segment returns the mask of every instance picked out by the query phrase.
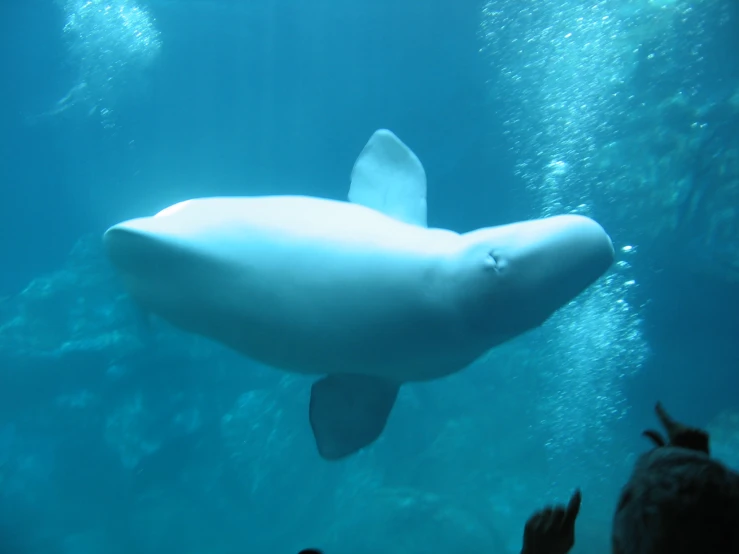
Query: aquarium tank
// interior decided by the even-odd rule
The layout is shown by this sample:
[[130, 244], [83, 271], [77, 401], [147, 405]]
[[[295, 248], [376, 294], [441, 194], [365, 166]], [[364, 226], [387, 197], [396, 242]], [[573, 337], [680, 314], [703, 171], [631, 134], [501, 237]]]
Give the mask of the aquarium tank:
[[574, 554], [610, 551], [611, 524], [618, 496], [638, 457], [652, 446], [640, 433], [654, 424], [654, 405], [660, 400], [676, 418], [709, 431], [713, 456], [739, 469], [739, 56], [739, 3], [726, 0], [26, 0], [1, 4], [0, 175], [0, 554], [294, 554], [308, 546], [329, 554], [520, 553], [524, 524], [534, 511], [583, 491]]

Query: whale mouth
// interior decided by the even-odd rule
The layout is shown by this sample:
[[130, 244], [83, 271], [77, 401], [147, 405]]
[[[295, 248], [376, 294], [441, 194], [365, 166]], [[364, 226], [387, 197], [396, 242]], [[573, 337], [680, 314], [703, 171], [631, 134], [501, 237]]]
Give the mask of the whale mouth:
[[159, 272], [166, 267], [174, 267], [173, 263], [182, 258], [183, 250], [172, 237], [164, 236], [146, 229], [141, 220], [133, 220], [110, 227], [104, 234], [103, 241], [108, 257], [114, 266], [123, 274], [134, 275], [138, 278], [145, 278]]
[[122, 271], [126, 271], [132, 266], [138, 266], [147, 262], [155, 262], [155, 254], [152, 249], [154, 241], [146, 233], [124, 224], [119, 224], [107, 230], [102, 238], [109, 258], [115, 267]]

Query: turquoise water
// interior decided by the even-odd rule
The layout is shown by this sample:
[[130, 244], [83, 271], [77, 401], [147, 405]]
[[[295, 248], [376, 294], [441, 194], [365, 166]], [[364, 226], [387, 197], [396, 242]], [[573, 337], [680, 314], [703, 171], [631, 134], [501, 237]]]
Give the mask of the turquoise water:
[[[739, 64], [726, 52], [737, 52], [737, 6], [720, 0], [582, 2], [561, 0], [310, 2], [186, 0], [36, 0], [2, 6], [0, 216], [0, 537], [9, 553], [292, 552], [311, 545], [336, 553], [519, 552], [524, 521], [533, 510], [583, 488], [576, 552], [606, 551], [612, 506], [636, 456], [648, 447], [639, 432], [654, 425], [653, 404], [661, 399], [676, 418], [712, 431], [712, 452], [739, 467], [738, 345], [739, 221]], [[602, 223], [614, 240], [617, 261], [607, 274], [541, 328], [493, 350], [464, 371], [442, 380], [404, 386], [380, 441], [347, 460], [330, 464], [317, 455], [306, 416], [311, 379], [279, 372], [140, 314], [103, 256], [99, 237], [108, 226], [196, 196], [302, 194], [345, 200], [354, 159], [376, 128], [391, 128], [416, 152], [427, 170], [429, 225], [460, 231], [562, 213], [586, 214]]]

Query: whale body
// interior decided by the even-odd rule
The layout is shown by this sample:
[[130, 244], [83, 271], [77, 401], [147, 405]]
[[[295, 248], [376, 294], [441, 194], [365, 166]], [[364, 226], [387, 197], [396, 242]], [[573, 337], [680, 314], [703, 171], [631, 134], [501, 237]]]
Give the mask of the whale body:
[[213, 339], [257, 361], [284, 371], [322, 376], [312, 385], [309, 416], [319, 454], [326, 459], [341, 459], [374, 442], [381, 435], [402, 383], [437, 379], [458, 372], [493, 347], [538, 326], [599, 278], [614, 261], [611, 239], [596, 221], [579, 215], [565, 215], [486, 228], [462, 234], [426, 226], [426, 174], [417, 156], [390, 131], [380, 130], [373, 134], [354, 165], [348, 202], [303, 196], [218, 197], [185, 200], [151, 216], [115, 224], [104, 235], [106, 250], [130, 295], [144, 308], [185, 331]]

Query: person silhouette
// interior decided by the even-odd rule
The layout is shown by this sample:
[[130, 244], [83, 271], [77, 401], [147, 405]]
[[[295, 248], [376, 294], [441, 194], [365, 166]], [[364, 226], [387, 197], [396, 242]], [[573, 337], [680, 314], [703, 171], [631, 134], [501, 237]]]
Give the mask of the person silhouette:
[[[655, 408], [656, 414], [666, 433], [666, 438], [659, 431], [648, 429], [642, 433], [655, 446], [637, 460], [630, 478], [621, 490], [612, 525], [612, 554], [739, 554], [739, 474], [710, 456], [708, 432], [676, 422], [658, 401]], [[524, 527], [522, 554], [567, 554], [575, 545], [575, 523], [580, 511], [582, 495], [577, 489], [566, 505], [547, 506], [530, 515]], [[298, 554], [324, 554], [320, 549], [304, 549]]]

